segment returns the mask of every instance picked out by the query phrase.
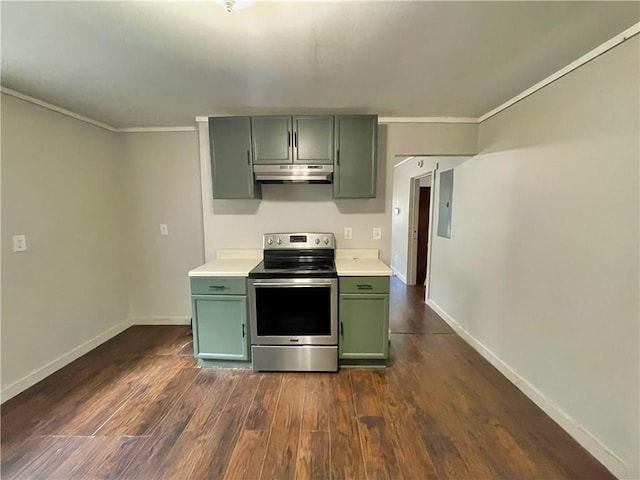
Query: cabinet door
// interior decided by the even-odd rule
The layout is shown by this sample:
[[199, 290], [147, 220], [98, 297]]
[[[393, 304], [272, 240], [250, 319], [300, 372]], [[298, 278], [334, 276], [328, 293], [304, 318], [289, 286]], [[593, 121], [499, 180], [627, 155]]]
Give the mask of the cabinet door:
[[377, 115], [363, 115], [361, 116], [335, 116], [335, 128], [336, 140], [335, 145], [334, 188], [334, 198], [371, 198], [376, 196], [377, 168]]
[[340, 324], [339, 355], [341, 359], [386, 359], [388, 355], [388, 338], [389, 296], [385, 294], [341, 294], [339, 298], [339, 314]]
[[293, 141], [292, 118], [288, 116], [268, 116], [266, 117], [252, 117], [252, 141], [254, 157], [253, 164], [269, 164], [292, 163]]
[[246, 309], [247, 297], [238, 295], [192, 295], [193, 318], [194, 352], [196, 357], [204, 359], [242, 360], [248, 360], [248, 331], [246, 323]]
[[293, 117], [294, 131], [294, 163], [305, 164], [333, 164], [333, 152], [334, 148], [333, 135], [333, 116], [310, 116], [306, 117]]
[[259, 198], [261, 193], [259, 186], [255, 185], [251, 159], [251, 133], [249, 117], [227, 117], [223, 118], [209, 118], [209, 129], [211, 156], [213, 192], [213, 198], [223, 199]]

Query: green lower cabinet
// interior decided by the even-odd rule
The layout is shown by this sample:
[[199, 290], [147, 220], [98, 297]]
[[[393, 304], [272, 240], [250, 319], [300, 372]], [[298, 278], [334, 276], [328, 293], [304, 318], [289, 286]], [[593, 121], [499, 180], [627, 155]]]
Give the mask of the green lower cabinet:
[[234, 360], [245, 361], [249, 359], [248, 351], [247, 304], [247, 295], [192, 295], [194, 351], [196, 358], [203, 359]]
[[339, 358], [343, 360], [384, 360], [388, 358], [389, 298], [388, 294], [346, 294], [339, 294], [339, 315], [340, 323]]

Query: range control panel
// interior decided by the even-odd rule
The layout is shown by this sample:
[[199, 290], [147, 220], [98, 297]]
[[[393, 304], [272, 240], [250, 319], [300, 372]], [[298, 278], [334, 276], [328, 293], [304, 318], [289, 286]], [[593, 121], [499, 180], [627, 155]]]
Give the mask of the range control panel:
[[263, 247], [265, 250], [282, 249], [317, 249], [315, 248], [331, 249], [335, 249], [335, 236], [331, 233], [268, 233], [263, 236]]

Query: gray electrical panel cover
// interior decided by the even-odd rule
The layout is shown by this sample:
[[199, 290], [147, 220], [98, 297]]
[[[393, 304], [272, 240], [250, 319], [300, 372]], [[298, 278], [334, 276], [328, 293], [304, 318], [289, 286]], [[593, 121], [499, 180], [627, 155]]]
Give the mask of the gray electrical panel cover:
[[451, 238], [451, 226], [452, 204], [453, 182], [453, 170], [449, 170], [441, 173], [440, 176], [439, 195], [438, 214], [438, 224], [437, 235], [440, 237]]

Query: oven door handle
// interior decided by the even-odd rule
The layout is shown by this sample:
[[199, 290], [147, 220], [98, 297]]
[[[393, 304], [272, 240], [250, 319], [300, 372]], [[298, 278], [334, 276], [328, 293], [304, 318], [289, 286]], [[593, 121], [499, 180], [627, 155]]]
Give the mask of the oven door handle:
[[287, 283], [265, 282], [255, 282], [254, 285], [256, 287], [326, 287], [330, 287], [333, 285], [329, 282], [324, 282], [302, 283]]

